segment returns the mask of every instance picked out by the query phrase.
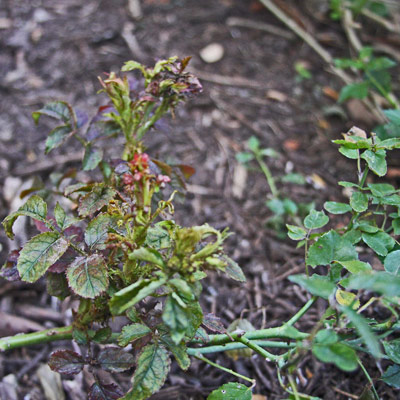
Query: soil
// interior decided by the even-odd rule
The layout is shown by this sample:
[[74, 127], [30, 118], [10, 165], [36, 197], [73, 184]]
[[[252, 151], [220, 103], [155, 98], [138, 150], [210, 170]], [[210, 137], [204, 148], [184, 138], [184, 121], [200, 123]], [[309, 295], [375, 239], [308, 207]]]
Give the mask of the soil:
[[[307, 299], [308, 295], [286, 279], [289, 274], [303, 271], [302, 251], [267, 224], [272, 212], [264, 205], [270, 193], [264, 174], [254, 168], [247, 170], [236, 161], [235, 154], [246, 149], [246, 140], [255, 135], [263, 146], [276, 149], [280, 157], [267, 160], [275, 177], [293, 171], [306, 177], [306, 185], [279, 183], [279, 188], [297, 202], [314, 202], [319, 209], [326, 200], [340, 201], [345, 195], [336, 181], [353, 179], [353, 164], [340, 156], [331, 141], [354, 125], [369, 131], [377, 121], [357, 100], [341, 106], [329, 94], [340, 90], [342, 83], [328, 71], [322, 60], [257, 1], [213, 0], [144, 0], [140, 1], [74, 0], [3, 0], [0, 5], [0, 215], [1, 219], [21, 205], [18, 194], [38, 182], [36, 176], [48, 184], [52, 175], [78, 165], [80, 154], [72, 142], [56, 150], [44, 159], [44, 142], [51, 126], [45, 119], [35, 128], [30, 114], [49, 100], [65, 99], [79, 109], [91, 114], [104, 102], [104, 96], [95, 94], [99, 87], [97, 77], [108, 71], [118, 71], [125, 61], [132, 59], [151, 65], [155, 60], [173, 55], [193, 57], [190, 67], [201, 79], [204, 87], [203, 93], [178, 110], [175, 118], [162, 125], [163, 130], [150, 134], [146, 143], [154, 155], [195, 166], [196, 174], [190, 179], [186, 201], [177, 209], [176, 219], [183, 225], [208, 223], [219, 229], [227, 227], [236, 234], [228, 240], [227, 251], [242, 267], [248, 279], [243, 286], [217, 275], [210, 278], [204, 290], [204, 309], [221, 317], [226, 326], [235, 319], [245, 315], [255, 326], [273, 327], [288, 319]], [[31, 285], [0, 282], [0, 336], [64, 325], [71, 317], [63, 305], [47, 296], [41, 282]], [[60, 348], [60, 343], [0, 353], [0, 396], [5, 399], [46, 399], [39, 371], [51, 349]], [[305, 393], [327, 399], [345, 399], [360, 395], [368, 382], [362, 372], [345, 373], [307, 356], [298, 366], [299, 389]], [[211, 390], [232, 379], [229, 375], [194, 360], [189, 370], [183, 374], [175, 364], [165, 385], [152, 399], [204, 399]], [[347, 42], [338, 23], [329, 18], [325, 0], [317, 6], [309, 0], [299, 7], [295, 2], [285, 2], [292, 16], [318, 38], [333, 56], [348, 55]], [[257, 357], [234, 361], [222, 354], [211, 358], [218, 363], [257, 380], [255, 391], [269, 400], [286, 398], [279, 384], [274, 366]], [[63, 377], [62, 387], [68, 400], [84, 399], [91, 378], [85, 374], [73, 379]], [[218, 43], [224, 50], [221, 60], [208, 64], [200, 56], [201, 50], [211, 43]], [[8, 250], [26, 240], [22, 224], [15, 244], [7, 242], [4, 232], [0, 234], [3, 263]], [[311, 329], [323, 305], [318, 303], [307, 319], [301, 321], [301, 329]], [[377, 390], [385, 400], [398, 398], [394, 391], [378, 381]], [[254, 27], [256, 22], [270, 24], [283, 30], [276, 35]], [[311, 79], [302, 79], [295, 69], [295, 63], [302, 63], [311, 73]], [[129, 376], [114, 377], [123, 390], [129, 388]], [[379, 368], [367, 361], [373, 379], [379, 377]], [[141, 16], [137, 18], [128, 5], [141, 4]], [[385, 38], [385, 33], [378, 29], [372, 33], [379, 39]], [[243, 19], [251, 21], [251, 28], [240, 25]]]

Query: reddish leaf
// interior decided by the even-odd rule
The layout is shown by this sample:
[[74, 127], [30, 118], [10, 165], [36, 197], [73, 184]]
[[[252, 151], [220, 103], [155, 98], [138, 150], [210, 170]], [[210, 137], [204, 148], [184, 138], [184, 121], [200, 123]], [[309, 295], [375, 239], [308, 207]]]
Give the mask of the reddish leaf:
[[100, 365], [104, 370], [115, 373], [122, 372], [129, 369], [133, 366], [135, 361], [134, 358], [131, 354], [126, 352], [121, 349], [114, 347], [110, 347], [105, 349], [100, 353], [98, 357], [98, 361]]
[[195, 168], [192, 167], [187, 165], [181, 164], [177, 165], [177, 166], [180, 170], [184, 176], [186, 180], [190, 178], [193, 174], [194, 175], [196, 171]]
[[88, 400], [116, 400], [120, 398], [124, 394], [118, 386], [114, 384], [108, 384], [94, 383], [91, 387], [88, 394]]
[[20, 277], [18, 272], [17, 265], [19, 254], [21, 249], [19, 250], [15, 250], [11, 251], [5, 263], [1, 269], [0, 272], [0, 276], [9, 281], [15, 281], [20, 280]]
[[202, 324], [212, 331], [215, 332], [221, 333], [225, 333], [226, 329], [222, 323], [220, 318], [211, 313], [209, 313], [204, 316]]
[[52, 353], [50, 357], [49, 363], [48, 363], [51, 369], [61, 374], [69, 375], [73, 375], [77, 374], [81, 372], [85, 363], [83, 357], [77, 353], [73, 351], [69, 350], [59, 350]]

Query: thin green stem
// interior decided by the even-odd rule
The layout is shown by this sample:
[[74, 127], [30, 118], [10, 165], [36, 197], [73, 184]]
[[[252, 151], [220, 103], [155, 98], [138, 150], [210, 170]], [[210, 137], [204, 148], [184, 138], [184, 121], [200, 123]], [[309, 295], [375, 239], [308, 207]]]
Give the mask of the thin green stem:
[[310, 309], [317, 299], [316, 295], [315, 297], [314, 295], [312, 298], [308, 300], [306, 304], [284, 325], [291, 326], [293, 325]]
[[279, 192], [276, 186], [274, 177], [273, 176], [268, 166], [267, 165], [258, 154], [255, 154], [256, 161], [257, 161], [259, 165], [267, 180], [267, 182], [269, 186], [273, 197], [275, 198], [279, 197]]
[[366, 75], [367, 77], [373, 84], [378, 90], [381, 94], [390, 104], [393, 108], [398, 109], [400, 108], [399, 102], [393, 93], [387, 91], [380, 83], [377, 79], [367, 71], [366, 70]]
[[360, 366], [367, 379], [371, 385], [371, 388], [374, 394], [376, 400], [380, 400], [379, 396], [376, 390], [373, 382], [371, 377], [370, 376], [368, 372], [365, 368], [360, 359], [358, 359], [358, 363]]
[[200, 354], [195, 354], [194, 357], [212, 366], [237, 377], [247, 381], [251, 383], [253, 385], [255, 384], [255, 380], [245, 376], [225, 367], [213, 362]]
[[277, 356], [269, 352], [254, 342], [251, 341], [247, 338], [243, 336], [236, 340], [242, 343], [269, 361], [278, 361], [283, 356]]
[[369, 172], [369, 167], [366, 165], [362, 176], [360, 181], [359, 186], [362, 188], [364, 185]]

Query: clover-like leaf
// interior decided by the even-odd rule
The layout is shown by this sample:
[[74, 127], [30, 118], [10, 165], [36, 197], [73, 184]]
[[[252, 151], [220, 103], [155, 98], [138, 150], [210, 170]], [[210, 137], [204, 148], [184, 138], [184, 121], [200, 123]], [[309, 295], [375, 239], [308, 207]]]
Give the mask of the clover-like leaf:
[[96, 184], [89, 193], [84, 196], [80, 198], [78, 211], [81, 217], [85, 217], [91, 215], [100, 209], [111, 201], [115, 197], [116, 193], [115, 189], [109, 187], [104, 184]]
[[98, 254], [94, 254], [88, 257], [84, 256], [76, 258], [67, 271], [67, 276], [70, 287], [78, 295], [85, 298], [95, 298], [108, 288], [109, 281], [107, 271], [107, 267], [102, 256]]
[[125, 347], [126, 346], [131, 342], [149, 334], [152, 332], [146, 325], [139, 323], [135, 323], [128, 325], [124, 326], [119, 337], [118, 338], [118, 343], [121, 347]]
[[329, 217], [322, 211], [317, 211], [313, 209], [312, 209], [309, 214], [305, 217], [304, 222], [304, 226], [308, 229], [317, 229], [322, 227], [326, 225], [329, 221]]
[[150, 344], [143, 348], [137, 361], [137, 366], [132, 381], [132, 390], [125, 395], [122, 400], [145, 400], [160, 389], [164, 383], [168, 374], [170, 367], [170, 361], [167, 350], [163, 347], [156, 344]]
[[115, 347], [108, 347], [100, 352], [97, 360], [100, 365], [102, 369], [113, 373], [117, 373], [125, 371], [131, 368], [135, 364], [135, 359], [133, 355], [119, 348]]
[[298, 241], [298, 240], [302, 240], [306, 237], [307, 233], [307, 232], [304, 228], [293, 225], [286, 224], [286, 226], [288, 230], [288, 235], [290, 239]]
[[88, 400], [115, 400], [120, 399], [123, 395], [122, 390], [116, 385], [112, 383], [110, 384], [105, 384], [96, 382], [90, 387], [88, 395]]
[[207, 400], [252, 400], [252, 392], [251, 388], [239, 383], [235, 382], [230, 382], [223, 385], [217, 389], [212, 392], [207, 398]]
[[18, 260], [17, 268], [20, 276], [23, 281], [34, 282], [40, 278], [48, 269], [54, 263], [64, 254], [70, 244], [65, 238], [61, 237], [59, 233], [55, 232], [45, 232], [33, 237], [30, 241], [27, 242], [21, 251]]
[[71, 350], [57, 350], [51, 354], [49, 361], [49, 365], [52, 370], [57, 372], [61, 374], [70, 375], [75, 375], [81, 372], [85, 364], [83, 357], [77, 353]]

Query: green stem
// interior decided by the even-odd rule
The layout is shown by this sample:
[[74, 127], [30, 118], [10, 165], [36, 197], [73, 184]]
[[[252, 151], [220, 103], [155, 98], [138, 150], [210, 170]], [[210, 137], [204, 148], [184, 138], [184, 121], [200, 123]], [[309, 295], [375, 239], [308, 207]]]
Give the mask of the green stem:
[[247, 337], [242, 336], [237, 339], [237, 341], [242, 343], [269, 361], [275, 361], [275, 362], [282, 358], [282, 356], [277, 356], [269, 352], [254, 342], [250, 341]]
[[376, 400], [380, 400], [379, 396], [376, 390], [373, 382], [371, 377], [370, 376], [368, 372], [365, 368], [360, 359], [358, 359], [358, 363], [363, 371], [367, 379], [371, 385], [371, 388], [374, 394]]
[[398, 109], [400, 108], [399, 102], [398, 101], [394, 94], [387, 91], [368, 71], [366, 71], [366, 75], [367, 77], [378, 90], [382, 95], [390, 104], [393, 108]]
[[369, 172], [369, 167], [366, 165], [361, 179], [359, 185], [362, 188], [364, 185]]
[[275, 198], [279, 197], [279, 191], [278, 191], [272, 174], [268, 166], [267, 165], [258, 154], [255, 154], [255, 157], [259, 165], [267, 180], [267, 182], [269, 186], [273, 197]]
[[314, 304], [318, 297], [314, 296], [312, 298], [308, 300], [306, 304], [284, 325], [290, 326], [294, 325], [311, 307]]
[[195, 354], [194, 357], [212, 366], [222, 370], [223, 371], [249, 382], [253, 385], [255, 384], [255, 380], [240, 374], [232, 370], [213, 362], [200, 354]]

